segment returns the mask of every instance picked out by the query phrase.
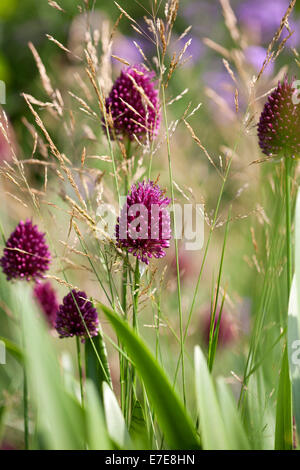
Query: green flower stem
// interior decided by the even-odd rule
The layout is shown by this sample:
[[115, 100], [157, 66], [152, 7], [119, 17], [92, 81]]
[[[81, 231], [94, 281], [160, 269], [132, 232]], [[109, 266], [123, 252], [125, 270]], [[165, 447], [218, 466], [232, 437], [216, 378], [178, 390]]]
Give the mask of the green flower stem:
[[83, 384], [82, 365], [81, 351], [80, 344], [80, 340], [78, 336], [76, 336], [77, 357], [78, 363], [79, 378], [80, 386], [81, 402], [83, 409], [84, 407], [84, 393]]
[[184, 349], [184, 342], [183, 319], [182, 309], [181, 292], [180, 270], [179, 263], [179, 258], [178, 241], [176, 235], [177, 231], [176, 228], [175, 205], [175, 199], [173, 177], [172, 165], [171, 160], [171, 153], [170, 138], [168, 128], [168, 123], [166, 106], [165, 87], [163, 82], [161, 86], [162, 94], [163, 113], [165, 122], [166, 134], [167, 148], [168, 158], [169, 176], [171, 192], [172, 210], [172, 218], [173, 224], [175, 248], [176, 260], [177, 282], [178, 309], [179, 317], [180, 341], [180, 357], [181, 361], [182, 383], [182, 389], [184, 405], [186, 405], [185, 380], [185, 372]]
[[[28, 386], [28, 382], [26, 366], [26, 361], [25, 340], [24, 331], [23, 318], [22, 314], [20, 319], [21, 323], [21, 336], [24, 353], [23, 376], [23, 406], [24, 428], [24, 444], [25, 450], [29, 450], [29, 403]], [[20, 307], [22, 301], [18, 295], [18, 301]]]
[[25, 450], [29, 450], [29, 422], [28, 405], [29, 401], [28, 396], [28, 389], [27, 378], [26, 367], [24, 364], [23, 373], [23, 399], [24, 419], [24, 438]]
[[140, 281], [140, 270], [138, 257], [136, 260], [136, 264], [134, 276], [134, 281], [133, 302], [133, 327], [137, 332], [138, 328], [137, 320], [138, 306], [139, 295]]
[[[129, 366], [127, 361], [122, 354], [119, 355], [120, 371], [121, 400], [121, 408], [126, 418], [129, 416], [128, 411], [128, 402], [127, 397], [129, 393], [129, 385], [128, 380]], [[128, 272], [128, 253], [123, 262], [122, 277], [122, 282], [121, 303], [125, 318], [127, 318], [127, 294]], [[128, 173], [128, 163], [126, 160], [126, 166], [124, 178], [124, 196], [127, 196], [129, 190]], [[128, 138], [126, 153], [127, 161], [130, 157], [131, 149], [131, 142]], [[118, 210], [121, 211], [121, 206]]]
[[286, 215], [286, 237], [287, 259], [287, 280], [288, 298], [289, 296], [292, 280], [292, 255], [291, 232], [291, 217], [292, 219], [291, 212], [291, 175], [293, 162], [292, 162], [291, 158], [287, 157], [285, 159], [285, 183]]

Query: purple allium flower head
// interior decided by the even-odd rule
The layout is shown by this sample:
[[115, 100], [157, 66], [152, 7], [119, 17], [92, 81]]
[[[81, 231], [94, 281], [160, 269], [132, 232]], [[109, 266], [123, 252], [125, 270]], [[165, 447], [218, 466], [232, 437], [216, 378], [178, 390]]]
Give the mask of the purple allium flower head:
[[[87, 328], [91, 336], [96, 336], [98, 333], [98, 326], [99, 322], [97, 312], [92, 303], [88, 300], [85, 292], [73, 290], [63, 298], [63, 303], [59, 307], [57, 312], [55, 328], [59, 334], [60, 338], [78, 336], [84, 338], [88, 337]], [[83, 323], [82, 317], [84, 321]]]
[[164, 196], [163, 192], [158, 185], [151, 181], [144, 181], [136, 185], [132, 185], [131, 191], [127, 196], [126, 202], [121, 211], [116, 228], [116, 233], [117, 243], [119, 247], [125, 249], [131, 253], [144, 263], [149, 264], [149, 259], [153, 258], [161, 258], [165, 256], [164, 248], [168, 248], [170, 244], [171, 233], [170, 220], [170, 216], [167, 207], [170, 203], [170, 199]]
[[111, 112], [114, 128], [114, 133], [118, 136], [128, 137], [132, 141], [135, 134], [140, 140], [148, 133], [150, 139], [156, 136], [160, 125], [160, 110], [158, 92], [153, 81], [154, 76], [154, 72], [149, 72], [141, 65], [130, 67], [123, 70], [115, 82], [109, 95], [106, 101], [106, 111]]
[[47, 320], [52, 328], [55, 324], [56, 316], [58, 309], [59, 305], [57, 299], [55, 290], [52, 287], [50, 282], [42, 283], [37, 282], [34, 288], [34, 296], [36, 299]]
[[32, 224], [31, 220], [26, 220], [26, 222], [20, 221], [16, 228], [12, 233], [6, 243], [3, 256], [0, 260], [1, 267], [8, 280], [15, 279], [23, 279], [29, 281], [34, 279], [42, 278], [45, 272], [49, 269], [49, 265], [51, 257], [48, 247], [45, 241], [45, 234], [39, 232], [37, 226]]
[[258, 130], [259, 144], [264, 154], [269, 156], [280, 154], [287, 157], [291, 157], [299, 155], [300, 151], [300, 104], [293, 104], [293, 96], [295, 89], [293, 86], [293, 79], [290, 84], [286, 75], [284, 82], [279, 82], [277, 88], [270, 94], [262, 112], [260, 118], [258, 125]]
[[[221, 316], [219, 332], [218, 337], [218, 342], [219, 346], [224, 347], [229, 346], [236, 339], [237, 335], [237, 326], [229, 314], [223, 309]], [[203, 339], [208, 346], [209, 342], [210, 327], [211, 317], [211, 312], [209, 307], [204, 313], [204, 317], [201, 325], [202, 327], [202, 333]], [[214, 333], [216, 329], [219, 316], [219, 311], [216, 312], [214, 327]]]

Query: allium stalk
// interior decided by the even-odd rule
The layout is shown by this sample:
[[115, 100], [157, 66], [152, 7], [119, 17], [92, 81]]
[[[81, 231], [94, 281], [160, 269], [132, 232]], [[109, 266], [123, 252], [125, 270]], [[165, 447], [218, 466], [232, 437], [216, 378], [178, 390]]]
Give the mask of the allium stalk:
[[291, 181], [293, 164], [293, 160], [299, 156], [300, 152], [300, 107], [293, 78], [290, 82], [286, 76], [282, 82], [279, 82], [277, 88], [270, 94], [261, 114], [258, 126], [258, 130], [259, 144], [264, 154], [268, 156], [276, 156], [284, 158], [285, 170], [285, 188], [286, 210], [286, 227], [287, 249], [287, 286], [289, 295], [292, 278], [292, 258], [291, 235]]
[[[293, 160], [299, 156], [300, 150], [300, 107], [295, 87], [292, 79], [291, 84], [286, 76], [283, 82], [279, 82], [277, 88], [272, 92], [267, 101], [262, 112], [258, 126], [259, 145], [264, 153], [269, 156], [284, 157], [285, 175], [286, 226], [286, 243], [287, 265], [287, 297], [289, 298], [291, 287], [293, 272], [292, 263], [291, 222], [292, 218], [291, 211], [291, 183]], [[282, 414], [282, 409], [278, 404], [276, 414], [275, 449], [280, 441], [281, 442], [282, 429], [279, 418]], [[290, 427], [290, 432], [286, 436], [287, 441], [285, 444], [288, 448], [292, 448], [292, 439], [288, 435], [292, 436], [292, 419], [290, 422], [285, 424], [285, 434], [287, 425]], [[289, 361], [285, 345], [285, 350], [282, 362], [282, 367], [289, 369]], [[291, 400], [286, 403], [287, 408], [284, 412], [286, 416], [292, 416]], [[288, 386], [291, 390], [290, 378]]]

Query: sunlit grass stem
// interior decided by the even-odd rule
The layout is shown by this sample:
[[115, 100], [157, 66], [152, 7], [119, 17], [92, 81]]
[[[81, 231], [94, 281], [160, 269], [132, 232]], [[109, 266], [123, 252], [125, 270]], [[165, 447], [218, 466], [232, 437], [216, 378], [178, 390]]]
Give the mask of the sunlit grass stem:
[[77, 356], [78, 367], [79, 379], [80, 386], [81, 404], [84, 409], [84, 392], [83, 381], [82, 364], [81, 351], [80, 344], [80, 340], [78, 336], [76, 336], [76, 340]]

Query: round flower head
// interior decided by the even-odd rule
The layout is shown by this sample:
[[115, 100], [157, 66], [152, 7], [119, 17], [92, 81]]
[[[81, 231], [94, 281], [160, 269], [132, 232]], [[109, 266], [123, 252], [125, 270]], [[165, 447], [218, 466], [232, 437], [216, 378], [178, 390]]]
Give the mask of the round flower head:
[[282, 155], [288, 157], [294, 157], [300, 154], [300, 108], [299, 104], [294, 104], [293, 100], [295, 91], [293, 84], [289, 82], [286, 76], [283, 82], [279, 82], [277, 88], [269, 96], [261, 115], [258, 126], [258, 130], [259, 144], [264, 154], [269, 156], [274, 155]]
[[26, 222], [20, 221], [16, 228], [10, 236], [6, 243], [3, 256], [0, 260], [1, 267], [8, 280], [15, 279], [24, 279], [28, 281], [35, 279], [42, 278], [44, 274], [49, 268], [51, 256], [47, 245], [45, 241], [45, 234], [39, 232], [37, 226], [32, 224], [31, 220], [26, 220]]
[[113, 122], [113, 128], [112, 135], [127, 137], [132, 141], [136, 135], [140, 140], [147, 135], [151, 139], [157, 135], [160, 122], [160, 114], [158, 92], [153, 82], [154, 72], [149, 72], [142, 66], [134, 66], [123, 70], [118, 78], [115, 82], [109, 95], [106, 101], [106, 112], [111, 114]]
[[131, 191], [127, 196], [126, 202], [121, 211], [116, 228], [116, 235], [118, 246], [125, 249], [131, 253], [144, 263], [148, 264], [150, 258], [161, 258], [165, 256], [164, 248], [168, 248], [170, 244], [171, 233], [170, 222], [170, 216], [167, 207], [170, 203], [170, 199], [164, 196], [163, 192], [158, 185], [151, 181], [144, 181], [136, 185], [132, 185]]
[[34, 290], [34, 295], [50, 326], [54, 326], [55, 324], [56, 315], [58, 310], [59, 305], [57, 299], [55, 290], [51, 287], [50, 281], [45, 283], [36, 283]]
[[[236, 324], [226, 311], [223, 310], [221, 316], [218, 338], [218, 342], [219, 346], [224, 347], [229, 346], [236, 339], [237, 335], [237, 328]], [[210, 328], [211, 316], [211, 312], [209, 307], [204, 313], [204, 316], [202, 324], [202, 333], [203, 339], [208, 347], [209, 341]], [[214, 333], [216, 329], [219, 316], [219, 312], [217, 310], [214, 323]]]
[[87, 328], [91, 337], [98, 335], [98, 324], [99, 322], [97, 312], [92, 303], [88, 300], [85, 292], [73, 290], [63, 298], [63, 303], [59, 307], [57, 312], [55, 328], [59, 334], [60, 338], [78, 336], [83, 338], [88, 337]]

